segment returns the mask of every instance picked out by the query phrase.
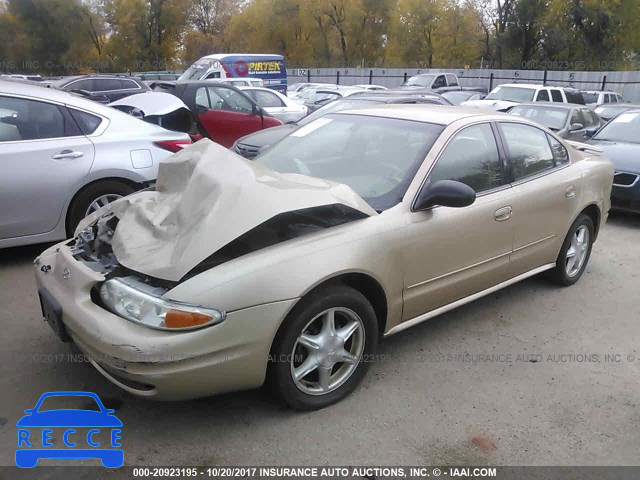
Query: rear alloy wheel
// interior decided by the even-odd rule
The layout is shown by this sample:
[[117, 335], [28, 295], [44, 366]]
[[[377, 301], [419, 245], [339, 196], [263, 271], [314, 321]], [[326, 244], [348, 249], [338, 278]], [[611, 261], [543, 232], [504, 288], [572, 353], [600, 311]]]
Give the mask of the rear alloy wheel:
[[104, 206], [135, 191], [130, 185], [114, 180], [107, 180], [91, 184], [80, 192], [73, 201], [68, 210], [66, 227], [68, 237], [72, 236], [77, 226], [82, 219]]
[[572, 225], [563, 244], [557, 259], [555, 268], [553, 272], [554, 280], [558, 283], [565, 286], [570, 286], [577, 282], [584, 272], [590, 256], [592, 248], [594, 236], [594, 225], [592, 220], [587, 214], [581, 214]]
[[375, 353], [378, 333], [375, 313], [371, 305], [360, 292], [345, 286], [333, 286], [320, 290], [301, 300], [288, 317], [277, 335], [271, 357], [270, 374], [276, 393], [287, 403], [296, 409], [309, 410], [323, 408], [340, 400], [352, 392], [363, 378], [369, 364], [366, 360]]

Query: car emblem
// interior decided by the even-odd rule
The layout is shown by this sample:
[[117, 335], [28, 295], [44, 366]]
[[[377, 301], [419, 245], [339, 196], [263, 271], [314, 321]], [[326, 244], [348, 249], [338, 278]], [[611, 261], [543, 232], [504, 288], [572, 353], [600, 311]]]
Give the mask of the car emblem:
[[71, 277], [71, 273], [69, 269], [67, 268], [65, 268], [62, 275], [64, 279], [69, 279]]
[[51, 266], [49, 265], [43, 265], [40, 270], [44, 273], [48, 273], [51, 269]]

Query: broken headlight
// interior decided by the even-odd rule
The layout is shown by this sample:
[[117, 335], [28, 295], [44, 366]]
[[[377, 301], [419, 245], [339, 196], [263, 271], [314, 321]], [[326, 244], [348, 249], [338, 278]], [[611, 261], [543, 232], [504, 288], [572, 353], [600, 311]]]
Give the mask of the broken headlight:
[[222, 322], [225, 317], [225, 312], [165, 299], [160, 296], [166, 293], [165, 289], [149, 286], [132, 277], [123, 277], [107, 280], [101, 285], [99, 291], [100, 297], [105, 307], [117, 315], [135, 323], [154, 329], [169, 331], [182, 331], [202, 328]]

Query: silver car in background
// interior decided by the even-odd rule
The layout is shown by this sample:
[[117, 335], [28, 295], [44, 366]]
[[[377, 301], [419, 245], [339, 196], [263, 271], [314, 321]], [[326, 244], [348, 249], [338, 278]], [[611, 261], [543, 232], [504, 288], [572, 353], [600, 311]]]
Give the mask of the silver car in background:
[[253, 99], [267, 114], [278, 119], [284, 124], [296, 122], [307, 115], [309, 111], [307, 107], [296, 102], [284, 95], [274, 90], [263, 87], [247, 87], [239, 86], [238, 88], [243, 91]]
[[545, 102], [522, 104], [512, 107], [508, 113], [527, 118], [549, 129], [562, 138], [577, 141], [582, 141], [593, 136], [602, 124], [601, 120], [596, 113], [584, 105]]
[[191, 142], [189, 134], [171, 131], [138, 119], [117, 110], [65, 92], [20, 83], [0, 81], [0, 206], [0, 248], [59, 240], [69, 237], [82, 218], [112, 201], [149, 185], [156, 180], [159, 162]]

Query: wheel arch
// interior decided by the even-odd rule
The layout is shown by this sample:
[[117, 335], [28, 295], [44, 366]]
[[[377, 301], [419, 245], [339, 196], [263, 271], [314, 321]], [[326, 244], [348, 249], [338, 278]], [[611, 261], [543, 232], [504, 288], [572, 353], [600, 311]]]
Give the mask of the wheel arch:
[[64, 224], [67, 237], [72, 236], [74, 232], [69, 232], [69, 217], [74, 203], [81, 194], [89, 188], [97, 184], [108, 181], [113, 181], [122, 183], [136, 190], [140, 190], [141, 184], [128, 178], [109, 176], [95, 179], [79, 188], [73, 195], [68, 202], [64, 214]]
[[383, 287], [375, 278], [368, 274], [361, 272], [345, 272], [323, 280], [306, 291], [302, 296], [302, 298], [318, 290], [331, 285], [344, 285], [353, 288], [364, 296], [369, 302], [373, 308], [377, 319], [379, 333], [384, 333], [387, 324], [388, 312], [388, 297]]
[[595, 242], [598, 236], [600, 228], [601, 219], [602, 215], [599, 206], [595, 203], [591, 203], [584, 208], [578, 215], [585, 214], [590, 217], [594, 225], [594, 237], [593, 241]]

